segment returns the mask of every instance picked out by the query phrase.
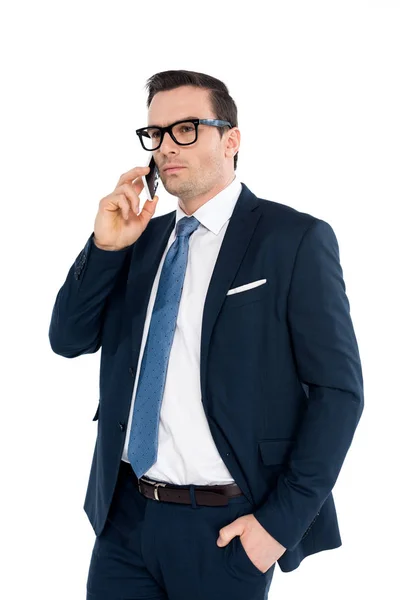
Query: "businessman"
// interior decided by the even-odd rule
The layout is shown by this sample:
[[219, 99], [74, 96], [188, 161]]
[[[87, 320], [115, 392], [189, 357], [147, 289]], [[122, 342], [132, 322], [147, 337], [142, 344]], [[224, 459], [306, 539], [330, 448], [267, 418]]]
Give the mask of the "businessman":
[[[285, 573], [296, 569], [306, 556], [342, 545], [332, 492], [364, 407], [362, 370], [334, 231], [328, 222], [285, 205], [258, 197], [235, 176], [241, 135], [237, 125], [237, 108], [224, 83], [208, 75], [189, 71], [165, 71], [148, 79], [148, 123], [136, 132], [144, 150], [152, 152], [165, 189], [177, 198], [176, 210], [154, 218], [159, 196], [138, 206], [147, 167], [136, 167], [121, 176], [114, 191], [100, 200], [92, 234], [72, 266], [56, 298], [48, 333], [52, 350], [67, 359], [101, 350], [99, 403], [94, 417], [98, 430], [84, 508], [96, 535], [87, 578], [87, 600], [267, 600], [276, 562]], [[266, 141], [257, 117], [258, 145], [254, 152], [261, 152]]]

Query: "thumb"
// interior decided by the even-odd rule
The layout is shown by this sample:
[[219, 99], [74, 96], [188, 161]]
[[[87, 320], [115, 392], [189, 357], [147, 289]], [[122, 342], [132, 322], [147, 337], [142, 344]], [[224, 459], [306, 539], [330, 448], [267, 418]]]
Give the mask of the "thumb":
[[217, 544], [219, 547], [223, 547], [227, 545], [236, 535], [241, 535], [244, 529], [243, 524], [239, 522], [239, 518], [228, 525], [219, 530], [219, 536], [217, 540]]

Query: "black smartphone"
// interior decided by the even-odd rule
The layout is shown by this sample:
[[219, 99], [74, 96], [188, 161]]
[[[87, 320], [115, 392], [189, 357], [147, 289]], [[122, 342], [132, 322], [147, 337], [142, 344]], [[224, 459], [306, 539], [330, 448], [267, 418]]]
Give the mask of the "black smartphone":
[[147, 195], [149, 199], [153, 199], [156, 194], [157, 189], [159, 181], [159, 173], [158, 168], [155, 162], [152, 154], [151, 154], [147, 164], [150, 168], [148, 174], [142, 177], [144, 185]]

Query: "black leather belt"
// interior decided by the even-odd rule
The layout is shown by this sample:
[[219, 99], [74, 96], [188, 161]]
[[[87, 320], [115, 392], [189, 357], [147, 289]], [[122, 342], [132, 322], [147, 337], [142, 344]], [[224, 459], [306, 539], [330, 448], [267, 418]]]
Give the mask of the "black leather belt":
[[[173, 484], [153, 481], [144, 476], [138, 479], [133, 470], [131, 464], [121, 459], [120, 469], [126, 474], [131, 477], [140, 493], [147, 498], [159, 501], [188, 504], [192, 504], [192, 500], [190, 492], [190, 486], [177, 486]], [[203, 486], [194, 484], [193, 488], [196, 504], [207, 506], [218, 506], [227, 505], [229, 498], [240, 496], [244, 494], [236, 483], [224, 485], [209, 485]]]

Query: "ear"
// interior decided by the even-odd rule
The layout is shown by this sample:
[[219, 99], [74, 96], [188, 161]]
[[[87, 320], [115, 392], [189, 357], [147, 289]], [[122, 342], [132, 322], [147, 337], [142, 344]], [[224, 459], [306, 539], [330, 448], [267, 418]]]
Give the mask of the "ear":
[[225, 147], [225, 155], [230, 158], [233, 158], [238, 151], [240, 146], [241, 135], [240, 130], [236, 127], [227, 130], [227, 137]]

